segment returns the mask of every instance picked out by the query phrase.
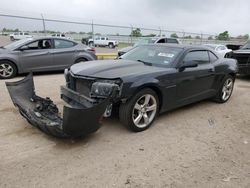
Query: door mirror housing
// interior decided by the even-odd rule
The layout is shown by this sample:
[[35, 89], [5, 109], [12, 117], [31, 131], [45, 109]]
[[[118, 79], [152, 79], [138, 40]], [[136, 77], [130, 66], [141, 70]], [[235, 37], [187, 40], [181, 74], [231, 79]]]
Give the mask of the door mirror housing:
[[20, 46], [20, 51], [28, 50], [29, 48], [29, 47], [25, 45], [21, 47]]
[[187, 68], [191, 68], [199, 66], [197, 65], [199, 64], [195, 61], [183, 61], [183, 64], [179, 67], [179, 71], [181, 72], [185, 70]]

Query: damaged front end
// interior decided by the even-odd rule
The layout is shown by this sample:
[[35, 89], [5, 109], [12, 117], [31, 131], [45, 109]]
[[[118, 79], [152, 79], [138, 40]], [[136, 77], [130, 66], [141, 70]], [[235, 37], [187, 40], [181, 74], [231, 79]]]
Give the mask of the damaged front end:
[[[20, 114], [32, 125], [38, 128], [45, 133], [56, 137], [65, 138], [74, 138], [83, 136], [97, 131], [100, 127], [101, 122], [106, 109], [108, 109], [112, 103], [112, 99], [114, 99], [119, 91], [119, 86], [115, 84], [103, 83], [96, 83], [92, 85], [92, 90], [100, 88], [106, 88], [105, 95], [98, 99], [86, 97], [78, 92], [71, 89], [67, 87], [61, 86], [61, 98], [68, 103], [63, 108], [63, 117], [61, 117], [59, 111], [57, 107], [50, 98], [43, 98], [36, 95], [35, 90], [32, 73], [30, 74], [22, 80], [15, 82], [6, 82], [6, 85], [13, 103], [19, 110]], [[105, 84], [104, 87], [97, 87], [101, 84]]]

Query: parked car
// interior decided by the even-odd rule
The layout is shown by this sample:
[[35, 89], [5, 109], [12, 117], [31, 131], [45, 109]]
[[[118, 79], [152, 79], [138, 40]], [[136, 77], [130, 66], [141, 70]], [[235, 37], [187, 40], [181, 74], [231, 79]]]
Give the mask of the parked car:
[[50, 35], [54, 37], [65, 38], [71, 40], [71, 38], [70, 37], [66, 37], [66, 35], [62, 33], [58, 33]]
[[226, 53], [233, 51], [232, 50], [227, 48], [227, 46], [219, 44], [203, 44], [206, 46], [211, 48], [218, 53], [218, 55], [222, 56], [220, 57], [225, 57]]
[[154, 37], [152, 38], [144, 38], [140, 40], [132, 46], [129, 46], [118, 50], [118, 56], [120, 56], [126, 53], [130, 50], [137, 46], [142, 45], [149, 44], [166, 43], [172, 43], [177, 44], [181, 43], [177, 40], [179, 39], [174, 38], [160, 37]]
[[30, 33], [27, 32], [16, 32], [14, 33], [9, 35], [10, 37], [10, 39], [11, 41], [24, 39], [27, 38], [31, 38], [32, 36], [28, 34]]
[[93, 49], [82, 44], [79, 44], [73, 41], [65, 39], [52, 37], [40, 37], [38, 38], [29, 38], [20, 40], [7, 45], [0, 48], [0, 78], [11, 78], [15, 76], [20, 73], [24, 73], [32, 71], [35, 72], [57, 70], [63, 70], [73, 64], [84, 61], [96, 60], [97, 59], [93, 51]]
[[117, 47], [119, 43], [118, 42], [118, 41], [113, 40], [109, 40], [109, 38], [107, 37], [101, 37], [97, 36], [99, 37], [95, 37], [93, 41], [93, 38], [89, 38], [88, 40], [88, 44], [91, 46], [95, 45], [96, 46], [100, 46], [104, 47], [108, 46], [109, 48], [113, 48]]
[[229, 58], [233, 58], [237, 60], [238, 62], [239, 70], [239, 74], [248, 75], [250, 75], [250, 41], [249, 41], [245, 44], [238, 50], [233, 51], [226, 54], [225, 57]]
[[192, 103], [205, 99], [213, 99], [219, 103], [223, 103], [229, 100], [233, 90], [234, 82], [237, 71], [237, 62], [233, 59], [218, 58], [214, 51], [208, 48], [200, 46], [172, 45], [157, 44], [138, 46], [122, 56], [121, 59], [97, 61], [76, 64], [65, 70], [66, 86], [61, 87], [61, 97], [70, 105], [64, 106], [63, 118], [60, 117], [58, 110], [54, 103], [48, 98], [44, 99], [35, 95], [32, 74], [21, 81], [7, 83], [7, 87], [13, 102], [19, 109], [20, 113], [32, 124], [48, 134], [59, 137], [79, 137], [94, 132], [99, 129], [103, 116], [108, 117], [111, 115], [112, 109], [119, 109], [119, 118], [122, 123], [131, 130], [137, 132], [149, 128], [158, 114], [164, 112]]

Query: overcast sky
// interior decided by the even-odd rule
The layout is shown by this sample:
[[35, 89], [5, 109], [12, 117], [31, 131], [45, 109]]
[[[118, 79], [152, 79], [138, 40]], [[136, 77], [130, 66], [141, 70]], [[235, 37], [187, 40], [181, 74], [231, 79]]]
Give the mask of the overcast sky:
[[[215, 34], [227, 30], [233, 36], [250, 33], [250, 15], [249, 17], [250, 4], [250, 0], [239, 0], [235, 1], [231, 0], [150, 0], [6, 0], [2, 0], [0, 9], [0, 13], [7, 13], [30, 16], [34, 16], [38, 17], [42, 13], [49, 18], [64, 19], [76, 21], [90, 21], [93, 19], [95, 23], [126, 25], [131, 25], [145, 27], [156, 28], [160, 27], [165, 29], [174, 30], [182, 30], [194, 32], [199, 32]], [[30, 24], [31, 22], [25, 21], [21, 22], [16, 20], [0, 17], [0, 29], [4, 27], [10, 27], [14, 28], [19, 27], [24, 27], [29, 29], [33, 29], [37, 27], [41, 30], [41, 24]], [[61, 24], [53, 24], [49, 23], [50, 27], [55, 27], [59, 30], [69, 28]], [[75, 30], [80, 30], [76, 26], [72, 26], [68, 29]], [[116, 32], [121, 32], [118, 28]]]

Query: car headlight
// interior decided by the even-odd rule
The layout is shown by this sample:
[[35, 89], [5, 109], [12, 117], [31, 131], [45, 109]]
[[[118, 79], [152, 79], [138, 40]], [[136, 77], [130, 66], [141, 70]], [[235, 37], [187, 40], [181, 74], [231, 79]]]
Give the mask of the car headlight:
[[90, 93], [91, 97], [98, 97], [105, 98], [111, 95], [114, 90], [119, 91], [120, 89], [120, 84], [121, 84], [120, 80], [106, 80], [102, 81], [98, 81], [93, 83], [91, 88], [91, 92]]
[[96, 82], [92, 84], [91, 91], [91, 96], [98, 97], [96, 96], [101, 97], [106, 97], [110, 96], [113, 90], [113, 89], [116, 85], [117, 84], [107, 83], [100, 82]]

